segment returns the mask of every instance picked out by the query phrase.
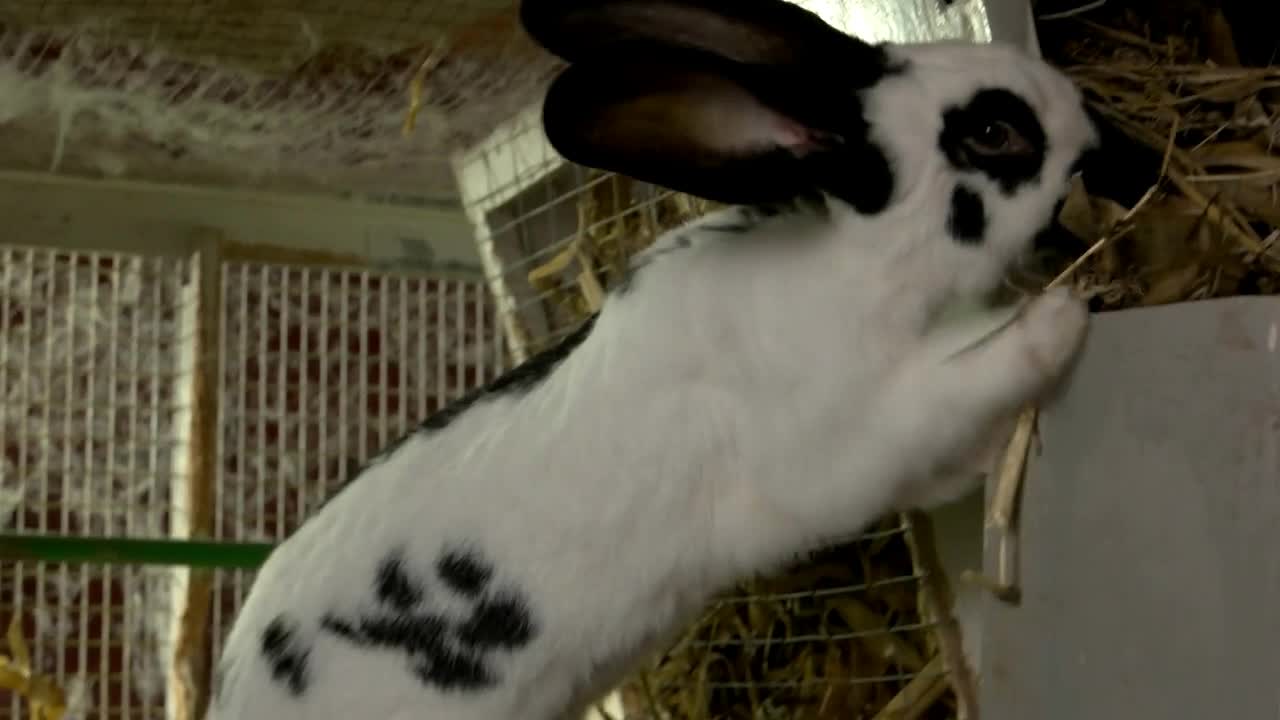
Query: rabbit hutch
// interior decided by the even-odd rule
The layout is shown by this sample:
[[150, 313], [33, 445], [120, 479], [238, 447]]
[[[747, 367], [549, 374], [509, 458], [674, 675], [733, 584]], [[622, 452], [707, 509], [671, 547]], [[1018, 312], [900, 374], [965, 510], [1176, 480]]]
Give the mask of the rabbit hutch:
[[[540, 93], [558, 67], [519, 32], [513, 0], [100, 2], [0, 1], [0, 204], [7, 232], [0, 245], [0, 535], [0, 718], [198, 720], [208, 701], [211, 667], [262, 558], [384, 445], [453, 399], [523, 362], [593, 314], [631, 256], [664, 230], [708, 211], [708, 202], [567, 163], [550, 149], [539, 124]], [[1068, 70], [1125, 148], [1104, 188], [1076, 186], [1061, 214], [1068, 234], [1047, 245], [1019, 281], [1034, 289], [1065, 281], [1090, 299], [1098, 328], [1062, 400], [1026, 415], [985, 492], [933, 513], [892, 516], [774, 577], [750, 579], [712, 604], [675, 645], [653, 658], [595, 709], [598, 719], [815, 718], [1012, 718], [1052, 708], [1049, 717], [1255, 717], [1265, 710], [1234, 699], [1272, 687], [1262, 671], [1226, 682], [1226, 640], [1277, 621], [1274, 587], [1261, 588], [1243, 545], [1264, 543], [1277, 465], [1275, 306], [1218, 305], [1269, 301], [1280, 287], [1280, 56], [1258, 4], [1061, 0], [795, 0], [834, 24], [871, 40], [996, 39], [1022, 44]], [[1223, 462], [1212, 482], [1168, 460], [1138, 464], [1135, 442], [1166, 451], [1199, 413], [1231, 414], [1201, 457]], [[1174, 658], [1214, 689], [1196, 712], [1168, 681]], [[1215, 376], [1248, 372], [1254, 396], [1187, 379], [1192, 368]], [[1150, 378], [1169, 384], [1155, 408], [1122, 401]], [[1156, 621], [1216, 617], [1175, 643]], [[1177, 541], [1184, 576], [1154, 547], [1158, 527]], [[1189, 493], [1203, 481], [1224, 495], [1209, 503]], [[1184, 597], [1176, 611], [1149, 612], [1169, 594]], [[1161, 700], [1124, 705], [1121, 687]], [[1099, 648], [1121, 636], [1124, 651], [1106, 658]], [[1257, 631], [1255, 658], [1275, 656]], [[1174, 345], [1163, 335], [1177, 328], [1192, 339]], [[1097, 407], [1125, 420], [1100, 426]], [[1187, 586], [1217, 585], [1208, 599]], [[1143, 439], [1157, 424], [1163, 445]], [[1179, 414], [1170, 397], [1193, 403]]]

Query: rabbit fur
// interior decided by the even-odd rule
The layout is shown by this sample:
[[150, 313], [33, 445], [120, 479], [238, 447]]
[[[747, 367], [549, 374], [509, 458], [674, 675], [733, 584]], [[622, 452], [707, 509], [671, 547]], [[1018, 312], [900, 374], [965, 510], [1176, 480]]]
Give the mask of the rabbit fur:
[[608, 296], [600, 312], [564, 341], [430, 419], [375, 459], [272, 553], [256, 576], [216, 667], [209, 720], [574, 720], [649, 653], [669, 641], [717, 593], [753, 574], [771, 571], [898, 508], [930, 507], [962, 495], [976, 481], [965, 465], [996, 427], [1066, 373], [1087, 332], [1087, 308], [1063, 290], [1041, 294], [991, 337], [956, 353], [956, 329], [934, 326], [941, 308], [958, 298], [983, 296], [1051, 221], [1096, 134], [1074, 85], [1048, 65], [1007, 46], [954, 43], [873, 46], [837, 31], [809, 12], [781, 0], [524, 0], [521, 19], [532, 37], [568, 62], [547, 91], [542, 120], [552, 146], [570, 160], [732, 205], [662, 236], [635, 260], [632, 276]]

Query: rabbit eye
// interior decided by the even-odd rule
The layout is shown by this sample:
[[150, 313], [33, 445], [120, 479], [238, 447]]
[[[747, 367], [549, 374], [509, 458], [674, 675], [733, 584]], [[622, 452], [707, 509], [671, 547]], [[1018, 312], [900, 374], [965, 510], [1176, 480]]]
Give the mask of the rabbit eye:
[[1018, 155], [1030, 152], [1030, 144], [1008, 124], [1001, 121], [995, 121], [982, 126], [978, 132], [966, 140], [966, 144], [974, 151], [983, 155]]

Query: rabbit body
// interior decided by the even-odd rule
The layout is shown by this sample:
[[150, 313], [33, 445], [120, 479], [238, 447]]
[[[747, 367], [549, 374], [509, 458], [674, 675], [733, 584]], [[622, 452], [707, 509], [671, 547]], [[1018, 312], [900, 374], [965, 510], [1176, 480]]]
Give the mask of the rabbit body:
[[[777, 569], [801, 553], [856, 532], [891, 510], [945, 503], [972, 487], [973, 474], [960, 471], [997, 426], [1063, 376], [1088, 326], [1085, 307], [1063, 290], [1042, 294], [995, 334], [957, 353], [957, 329], [935, 326], [940, 309], [955, 298], [987, 292], [1052, 217], [1076, 163], [1095, 137], [1073, 86], [1046, 65], [1002, 46], [940, 45], [889, 46], [869, 55], [883, 66], [845, 96], [866, 126], [860, 138], [842, 138], [838, 150], [866, 160], [835, 175], [820, 163], [821, 148], [786, 146], [829, 137], [828, 129], [743, 111], [733, 90], [690, 79], [716, 111], [739, 110], [715, 135], [748, 147], [766, 132], [813, 166], [755, 173], [757, 183], [777, 179], [776, 198], [702, 160], [682, 166], [673, 150], [670, 175], [653, 177], [650, 154], [662, 155], [663, 139], [647, 136], [643, 157], [624, 146], [604, 147], [619, 121], [605, 95], [575, 94], [593, 88], [590, 74], [571, 75], [548, 93], [547, 134], [565, 156], [711, 196], [744, 202], [667, 233], [636, 259], [632, 279], [609, 295], [600, 314], [555, 348], [433, 419], [384, 453], [270, 555], [254, 582], [218, 663], [209, 720], [572, 720], [690, 621], [715, 593], [748, 576]], [[1032, 120], [1042, 133], [1034, 169], [1013, 152], [994, 166], [945, 139], [975, 102], [1008, 102], [991, 87], [1021, 98], [1010, 124]], [[554, 22], [525, 18], [533, 34], [580, 65], [599, 51], [555, 41]], [[712, 13], [715, 3], [691, 0], [647, 5]], [[832, 179], [802, 194], [787, 185], [807, 175]], [[740, 0], [731, 11], [774, 13], [772, 3]], [[957, 222], [957, 206], [977, 203], [976, 216]], [[557, 123], [583, 123], [595, 113], [601, 133]], [[666, 87], [614, 98], [661, 97]], [[552, 7], [526, 0], [526, 14]], [[645, 6], [621, 0], [592, 7]], [[584, 136], [601, 146], [572, 145]]]

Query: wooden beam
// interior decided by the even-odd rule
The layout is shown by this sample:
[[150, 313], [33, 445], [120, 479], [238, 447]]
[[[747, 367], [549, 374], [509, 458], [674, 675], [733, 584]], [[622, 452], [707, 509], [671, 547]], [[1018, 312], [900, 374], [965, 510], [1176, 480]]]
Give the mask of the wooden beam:
[[[198, 285], [198, 306], [196, 319], [189, 475], [187, 490], [190, 537], [198, 540], [213, 539], [213, 520], [216, 501], [215, 481], [218, 463], [220, 322], [222, 305], [222, 240], [216, 233], [206, 232], [198, 239], [195, 257], [195, 278]], [[176, 720], [199, 720], [209, 702], [211, 653], [210, 620], [213, 597], [213, 570], [191, 567], [177, 636], [175, 640], [171, 684]]]

